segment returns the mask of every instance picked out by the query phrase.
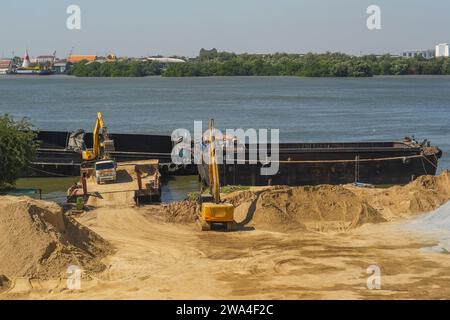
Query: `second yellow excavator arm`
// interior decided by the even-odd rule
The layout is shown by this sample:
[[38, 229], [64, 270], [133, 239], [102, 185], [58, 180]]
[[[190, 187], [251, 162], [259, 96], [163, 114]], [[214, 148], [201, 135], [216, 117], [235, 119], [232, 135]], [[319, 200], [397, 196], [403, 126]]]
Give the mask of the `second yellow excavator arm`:
[[93, 132], [93, 150], [95, 158], [97, 158], [100, 156], [101, 150], [99, 134], [100, 129], [104, 130], [104, 123], [103, 118], [101, 112], [98, 112], [96, 121]]
[[106, 129], [104, 125], [104, 123], [101, 112], [98, 112], [96, 121], [94, 126], [93, 135], [93, 146], [92, 150], [86, 150], [82, 152], [82, 157], [84, 161], [90, 161], [95, 160], [99, 158], [101, 154], [101, 147], [99, 133], [101, 128], [102, 132], [103, 133]]

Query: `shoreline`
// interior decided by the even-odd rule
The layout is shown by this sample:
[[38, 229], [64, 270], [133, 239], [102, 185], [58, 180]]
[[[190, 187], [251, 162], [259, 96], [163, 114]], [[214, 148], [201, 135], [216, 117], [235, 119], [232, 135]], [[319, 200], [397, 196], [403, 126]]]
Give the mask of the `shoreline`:
[[8, 74], [0, 74], [0, 79], [43, 79], [49, 78], [88, 79], [153, 79], [157, 78], [168, 79], [231, 79], [235, 78], [239, 79], [243, 78], [268, 79], [274, 79], [278, 78], [285, 79], [325, 79], [342, 80], [349, 79], [353, 80], [366, 79], [408, 79], [406, 78], [412, 79], [416, 78], [420, 79], [427, 78], [450, 78], [450, 75], [419, 74], [413, 75], [374, 75], [370, 77], [348, 77], [308, 76], [277, 75], [269, 76], [244, 75], [218, 76], [171, 76], [153, 75], [138, 77], [92, 77], [88, 76], [86, 77], [64, 74], [40, 75], [30, 75]]

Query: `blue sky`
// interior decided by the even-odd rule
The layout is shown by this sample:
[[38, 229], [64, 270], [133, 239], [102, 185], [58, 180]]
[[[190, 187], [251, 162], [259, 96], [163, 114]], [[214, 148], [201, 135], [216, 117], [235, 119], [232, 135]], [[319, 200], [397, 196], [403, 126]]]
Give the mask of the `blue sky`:
[[[261, 0], [175, 0], [168, 1], [140, 0], [120, 1], [116, 0], [22, 0], [2, 3], [0, 25], [0, 55], [11, 56], [12, 51], [21, 56], [27, 47], [32, 56], [57, 51], [57, 56], [65, 56], [74, 46], [74, 53], [101, 55], [114, 52], [118, 55], [141, 56], [153, 54], [196, 56], [201, 47], [240, 52], [264, 53], [271, 52], [290, 52], [294, 53], [336, 51], [354, 54], [364, 53], [399, 53], [403, 50], [434, 48], [437, 42], [450, 42], [450, 30], [449, 25], [450, 1], [444, 0]], [[66, 28], [66, 8], [73, 3], [81, 7], [82, 30], [71, 31]], [[381, 7], [382, 30], [369, 31], [366, 26], [366, 8], [373, 3]]]

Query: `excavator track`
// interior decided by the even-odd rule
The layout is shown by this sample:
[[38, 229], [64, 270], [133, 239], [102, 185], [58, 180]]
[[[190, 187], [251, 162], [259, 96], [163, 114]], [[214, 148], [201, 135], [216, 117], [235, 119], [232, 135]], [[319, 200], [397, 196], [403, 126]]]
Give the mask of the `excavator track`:
[[201, 231], [211, 231], [212, 229], [212, 225], [211, 223], [206, 221], [199, 215], [197, 221], [197, 223]]
[[[226, 231], [236, 231], [239, 229], [239, 225], [234, 221], [228, 222], [223, 222], [214, 223], [206, 221], [205, 220], [201, 215], [200, 213], [198, 216], [197, 222], [198, 228], [199, 226], [200, 231], [211, 231], [215, 229], [214, 226], [216, 223], [216, 229], [221, 229], [222, 231], [224, 226]], [[223, 227], [221, 228], [217, 225], [222, 225]]]
[[226, 223], [226, 227], [227, 231], [237, 231], [238, 229], [238, 225], [237, 223], [233, 221], [234, 222], [230, 222]]

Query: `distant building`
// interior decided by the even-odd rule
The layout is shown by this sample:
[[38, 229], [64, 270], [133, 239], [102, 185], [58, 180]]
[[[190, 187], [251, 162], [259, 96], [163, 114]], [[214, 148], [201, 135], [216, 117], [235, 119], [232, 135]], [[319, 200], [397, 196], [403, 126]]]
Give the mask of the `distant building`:
[[55, 56], [53, 55], [43, 55], [36, 57], [35, 62], [39, 64], [42, 64], [53, 63]]
[[75, 63], [80, 62], [85, 60], [85, 61], [89, 62], [93, 62], [97, 60], [97, 56], [95, 55], [70, 55], [67, 60], [67, 62], [71, 63]]
[[442, 43], [437, 45], [436, 46], [435, 53], [436, 57], [449, 57], [449, 44], [447, 43]]
[[58, 60], [60, 61], [56, 61], [53, 65], [53, 69], [52, 71], [56, 74], [63, 74], [67, 71], [68, 67], [68, 62], [65, 60]]
[[0, 74], [5, 74], [12, 73], [14, 64], [12, 59], [8, 59], [6, 60], [0, 60]]
[[[95, 60], [95, 62], [103, 63], [108, 62], [115, 62], [119, 61], [119, 60], [115, 54], [108, 54], [106, 57], [100, 56]], [[93, 63], [94, 61], [91, 61], [87, 64]]]
[[411, 51], [406, 51], [402, 53], [402, 56], [406, 58], [410, 58], [421, 57], [427, 59], [431, 59], [435, 57], [435, 51], [433, 50], [415, 50]]
[[176, 58], [160, 57], [149, 57], [145, 59], [148, 61], [156, 61], [162, 63], [184, 63], [185, 61], [181, 59]]

